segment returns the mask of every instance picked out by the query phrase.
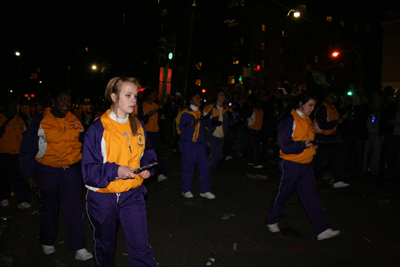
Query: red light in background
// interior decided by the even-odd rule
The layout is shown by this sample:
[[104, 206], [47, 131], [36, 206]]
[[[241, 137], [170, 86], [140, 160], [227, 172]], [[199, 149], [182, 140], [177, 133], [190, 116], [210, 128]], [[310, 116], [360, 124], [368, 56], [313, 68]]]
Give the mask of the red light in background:
[[144, 88], [140, 88], [139, 87], [138, 92], [142, 92], [146, 89]]
[[27, 98], [28, 96], [28, 94], [26, 94], [23, 96]]
[[31, 94], [31, 97], [34, 98], [36, 96], [33, 94]]
[[206, 93], [206, 89], [202, 89], [202, 92], [203, 94]]

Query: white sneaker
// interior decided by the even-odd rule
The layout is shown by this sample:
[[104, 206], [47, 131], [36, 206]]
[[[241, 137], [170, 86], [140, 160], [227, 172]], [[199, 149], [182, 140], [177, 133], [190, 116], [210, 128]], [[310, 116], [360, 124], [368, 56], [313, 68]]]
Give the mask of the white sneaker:
[[210, 192], [205, 192], [207, 193], [200, 193], [200, 196], [203, 197], [207, 198], [208, 199], [215, 199], [215, 195]]
[[258, 165], [253, 166], [253, 168], [259, 169], [263, 168], [263, 165], [260, 164]]
[[350, 185], [347, 183], [345, 183], [341, 181], [337, 182], [333, 184], [333, 188], [342, 188], [347, 187]]
[[54, 246], [42, 245], [43, 250], [46, 255], [48, 255], [54, 253], [55, 253], [55, 249]]
[[280, 230], [278, 226], [278, 223], [274, 223], [276, 224], [267, 224], [268, 230], [273, 233], [277, 233], [281, 231]]
[[8, 207], [9, 206], [9, 202], [8, 199], [5, 199], [1, 201], [1, 207]]
[[339, 234], [340, 236], [340, 231], [338, 230], [333, 230], [330, 228], [321, 233], [317, 236], [317, 240], [322, 240], [338, 236]]
[[182, 195], [186, 198], [193, 198], [193, 193], [192, 195], [191, 191], [189, 191], [185, 193], [182, 192]]
[[225, 161], [228, 161], [232, 159], [233, 157], [229, 155], [225, 157]]
[[27, 202], [24, 202], [20, 203], [17, 207], [20, 209], [24, 209], [29, 208], [32, 206]]
[[160, 174], [159, 176], [158, 174], [158, 178], [157, 181], [160, 182], [165, 181], [163, 180], [167, 179], [167, 176], [163, 175], [165, 174]]
[[75, 259], [78, 260], [85, 261], [93, 258], [93, 255], [92, 254], [88, 252], [86, 248], [81, 249], [76, 251]]

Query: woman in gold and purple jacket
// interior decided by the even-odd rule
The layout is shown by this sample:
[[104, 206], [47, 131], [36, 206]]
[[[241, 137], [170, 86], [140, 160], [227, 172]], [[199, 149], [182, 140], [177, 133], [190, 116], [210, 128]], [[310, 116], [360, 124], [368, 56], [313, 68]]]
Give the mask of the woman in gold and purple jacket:
[[52, 107], [47, 108], [33, 119], [26, 131], [20, 147], [20, 165], [23, 178], [27, 180], [29, 186], [33, 189], [37, 187], [40, 193], [43, 206], [40, 210], [41, 221], [39, 239], [45, 254], [51, 254], [55, 252], [54, 244], [56, 239], [58, 227], [58, 210], [61, 206], [68, 247], [70, 251], [76, 251], [75, 259], [80, 260], [87, 260], [94, 257], [86, 249], [86, 241], [84, 233], [82, 205], [81, 201], [83, 184], [80, 166], [83, 128], [79, 120], [69, 111], [71, 107], [71, 96], [67, 91], [56, 92], [52, 99]]
[[315, 154], [315, 148], [313, 142], [315, 136], [311, 127], [311, 121], [309, 117], [313, 111], [316, 104], [316, 95], [310, 92], [304, 91], [297, 96], [295, 101], [297, 108], [292, 110], [286, 117], [282, 119], [278, 126], [278, 144], [280, 148], [280, 158], [279, 167], [281, 174], [279, 180], [279, 185], [273, 197], [271, 206], [269, 210], [268, 217], [266, 222], [269, 230], [275, 233], [280, 231], [278, 224], [278, 219], [286, 201], [293, 191], [296, 190], [306, 212], [312, 224], [318, 240], [321, 240], [339, 235], [340, 231], [336, 230], [332, 230], [331, 225], [324, 211], [322, 202], [316, 191], [316, 183], [313, 169], [310, 164]]
[[150, 176], [150, 170], [145, 170], [138, 173], [132, 172], [139, 167], [149, 165], [157, 160], [155, 152], [147, 138], [146, 131], [143, 123], [136, 118], [133, 111], [136, 109], [138, 89], [139, 85], [136, 79], [125, 77], [115, 77], [108, 82], [106, 89], [105, 98], [112, 103], [111, 108], [104, 113], [100, 118], [94, 121], [88, 130], [83, 147], [82, 169], [84, 181], [88, 189], [87, 198], [87, 212], [94, 231], [94, 240], [95, 262], [96, 266], [115, 266], [115, 255], [117, 225], [121, 225], [125, 240], [130, 266], [157, 266], [153, 257], [153, 253], [148, 241], [146, 210], [144, 197], [147, 191], [142, 181]]

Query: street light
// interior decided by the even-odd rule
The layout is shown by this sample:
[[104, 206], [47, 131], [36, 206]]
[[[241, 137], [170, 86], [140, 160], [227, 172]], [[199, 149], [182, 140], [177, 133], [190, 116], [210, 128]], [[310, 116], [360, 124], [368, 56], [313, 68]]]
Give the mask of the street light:
[[290, 13], [293, 12], [294, 12], [293, 16], [297, 18], [300, 17], [300, 12], [293, 9], [289, 10], [289, 12], [287, 13], [287, 17], [289, 17]]
[[91, 68], [92, 70], [96, 70], [97, 68], [97, 66], [96, 65], [92, 65]]
[[346, 50], [344, 51], [333, 51], [331, 55], [336, 58], [337, 57], [341, 54], [344, 53], [353, 53], [358, 55], [359, 63], [359, 72], [358, 70], [359, 78], [359, 85], [361, 92], [363, 89], [362, 79], [361, 64], [361, 53], [356, 51], [350, 50]]
[[197, 6], [196, 4], [196, 0], [193, 0], [193, 2], [191, 6], [192, 7], [191, 14], [189, 30], [189, 34], [188, 41], [186, 59], [186, 64], [185, 71], [184, 82], [183, 87], [184, 97], [186, 97], [186, 93], [188, 76], [190, 63], [190, 58], [192, 42], [193, 34], [193, 28], [194, 24], [195, 12]]
[[287, 32], [286, 34], [287, 26], [287, 22], [290, 15], [293, 11], [293, 17], [298, 18], [300, 17], [300, 12], [299, 12], [294, 9], [290, 9], [287, 14], [285, 21], [285, 23], [283, 33], [284, 40], [283, 41], [283, 47], [282, 51], [283, 53], [282, 58], [281, 77], [281, 86], [284, 87], [285, 73], [286, 69], [285, 68], [285, 62], [286, 46]]
[[20, 56], [20, 52], [18, 51], [16, 51], [15, 54], [16, 56]]

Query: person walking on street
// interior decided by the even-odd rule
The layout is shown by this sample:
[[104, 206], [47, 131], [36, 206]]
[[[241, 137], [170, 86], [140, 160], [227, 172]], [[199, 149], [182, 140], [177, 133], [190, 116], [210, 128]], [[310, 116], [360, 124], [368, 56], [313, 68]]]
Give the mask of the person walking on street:
[[31, 197], [28, 186], [24, 179], [22, 179], [19, 164], [19, 149], [22, 141], [23, 135], [26, 129], [25, 123], [17, 114], [17, 103], [14, 101], [10, 101], [5, 106], [5, 113], [0, 116], [0, 168], [3, 173], [0, 180], [0, 195], [1, 207], [5, 207], [9, 206], [9, 199], [11, 196], [11, 187], [12, 187], [17, 198], [17, 207], [20, 209], [25, 209], [31, 207], [30, 203]]
[[141, 107], [138, 112], [140, 118], [145, 125], [147, 135], [152, 144], [157, 156], [158, 161], [157, 170], [158, 176], [156, 181], [161, 182], [168, 178], [168, 171], [163, 161], [163, 149], [162, 138], [160, 129], [159, 124], [159, 119], [160, 109], [159, 105], [155, 103], [157, 98], [157, 94], [154, 89], [148, 88], [144, 92], [145, 99]]
[[154, 170], [133, 171], [141, 166], [145, 166], [157, 161], [155, 152], [147, 137], [145, 126], [134, 114], [136, 107], [139, 84], [136, 79], [129, 77], [115, 77], [110, 80], [106, 86], [105, 99], [111, 103], [111, 108], [104, 113], [100, 118], [94, 121], [88, 129], [82, 151], [82, 171], [85, 184], [88, 189], [86, 199], [88, 217], [93, 227], [94, 235], [95, 266], [115, 266], [115, 255], [117, 226], [121, 225], [129, 258], [130, 266], [157, 266], [153, 256], [153, 252], [148, 241], [147, 219], [145, 203], [146, 188], [143, 184], [144, 179], [148, 179]]
[[[190, 91], [187, 96], [187, 101], [190, 105], [179, 114], [177, 118], [178, 132], [181, 137], [180, 146], [182, 161], [182, 168], [181, 172], [182, 178], [182, 183], [181, 187], [182, 191], [182, 195], [186, 198], [194, 198], [191, 189], [195, 165], [197, 165], [200, 175], [200, 196], [209, 199], [214, 199], [215, 195], [210, 192], [210, 181], [209, 177], [210, 173], [210, 166], [207, 151], [207, 144], [204, 135], [204, 128], [212, 125], [212, 119], [203, 119], [202, 112], [200, 111], [201, 101], [200, 94], [196, 91]], [[222, 124], [218, 120], [217, 123]]]
[[64, 222], [68, 247], [70, 251], [76, 251], [75, 259], [84, 261], [93, 258], [92, 254], [87, 251], [84, 230], [83, 212], [81, 200], [83, 184], [81, 172], [81, 155], [83, 127], [77, 117], [70, 112], [71, 104], [71, 95], [66, 91], [58, 91], [52, 98], [52, 106], [47, 108], [33, 119], [23, 138], [20, 149], [20, 164], [23, 178], [27, 180], [29, 186], [33, 189], [38, 188], [43, 205], [40, 210], [41, 221], [39, 239], [45, 254], [51, 254], [55, 252], [54, 244], [56, 240], [58, 228], [58, 211], [60, 203]]
[[[213, 121], [212, 125], [208, 127], [208, 131], [210, 140], [210, 153], [209, 157], [210, 161], [210, 172], [216, 168], [219, 162], [225, 158], [223, 147], [228, 130], [228, 127], [236, 124], [236, 120], [232, 111], [230, 108], [224, 105], [226, 92], [224, 88], [222, 88], [217, 91], [217, 98], [215, 102], [206, 106], [203, 111], [203, 116], [209, 116]], [[221, 122], [219, 126], [217, 126], [217, 122]]]
[[336, 136], [337, 126], [349, 117], [346, 113], [342, 118], [334, 105], [336, 102], [336, 95], [334, 91], [330, 90], [325, 93], [324, 101], [325, 100], [315, 113], [314, 126], [315, 140], [322, 142], [318, 145], [317, 154], [315, 158], [314, 169], [316, 174], [322, 166], [325, 157], [329, 158], [334, 179], [333, 188], [342, 188], [350, 186], [343, 181], [344, 175], [341, 153], [338, 143], [334, 143], [336, 140]]
[[313, 111], [317, 101], [315, 94], [311, 92], [304, 91], [296, 97], [297, 108], [291, 111], [289, 115], [282, 119], [278, 126], [278, 143], [281, 150], [280, 155], [281, 160], [279, 163], [280, 174], [278, 187], [274, 194], [266, 222], [269, 230], [274, 233], [279, 232], [278, 219], [287, 199], [294, 190], [296, 190], [307, 214], [311, 221], [318, 240], [322, 240], [340, 235], [340, 230], [332, 230], [332, 226], [324, 212], [323, 205], [321, 200], [317, 193], [314, 172], [310, 164], [315, 153], [315, 146], [313, 145], [314, 135], [311, 126], [311, 121], [309, 117]]

